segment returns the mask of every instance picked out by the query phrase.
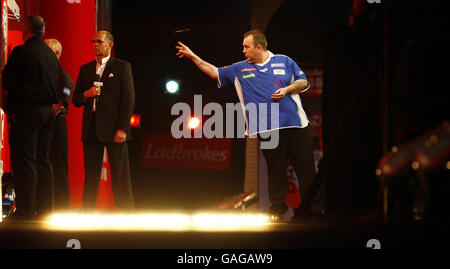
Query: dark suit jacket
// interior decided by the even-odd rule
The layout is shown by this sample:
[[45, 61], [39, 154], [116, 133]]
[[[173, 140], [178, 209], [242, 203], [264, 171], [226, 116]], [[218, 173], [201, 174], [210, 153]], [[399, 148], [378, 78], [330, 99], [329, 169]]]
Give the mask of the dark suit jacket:
[[[105, 143], [110, 143], [114, 141], [114, 137], [117, 130], [120, 129], [127, 131], [127, 140], [131, 139], [130, 130], [130, 120], [134, 108], [135, 96], [134, 85], [130, 63], [117, 59], [111, 57], [107, 63], [101, 79], [103, 83], [96, 107], [95, 118], [98, 142]], [[96, 62], [95, 60], [80, 67], [80, 69], [72, 101], [75, 106], [79, 107], [84, 106], [82, 133], [82, 141], [87, 141], [92, 120], [94, 115], [93, 108], [93, 102], [94, 98], [85, 98], [83, 93], [92, 87], [96, 77]]]
[[47, 45], [41, 37], [37, 36], [33, 36], [26, 41], [24, 45], [18, 46], [14, 48], [3, 71], [2, 82], [3, 87], [8, 91], [8, 97], [6, 110], [12, 113], [19, 111], [24, 107], [37, 106], [49, 106], [58, 102], [57, 89], [61, 71], [61, 67], [55, 54]]

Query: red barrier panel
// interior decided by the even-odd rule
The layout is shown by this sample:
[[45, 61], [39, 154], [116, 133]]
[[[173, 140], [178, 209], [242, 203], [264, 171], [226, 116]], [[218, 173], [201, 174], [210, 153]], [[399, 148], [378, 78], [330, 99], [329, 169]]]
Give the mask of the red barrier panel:
[[[90, 41], [95, 31], [95, 0], [72, 1], [58, 0], [46, 0], [41, 2], [41, 14], [46, 22], [46, 31], [45, 38], [56, 38], [61, 42], [63, 49], [62, 55], [60, 60], [62, 68], [65, 69], [75, 82], [77, 78], [80, 66], [94, 59]], [[69, 181], [71, 197], [70, 202], [70, 208], [81, 208], [81, 200], [83, 191], [84, 181], [83, 148], [81, 141], [82, 109], [77, 108], [70, 104], [69, 109], [69, 114], [67, 115], [69, 147]]]

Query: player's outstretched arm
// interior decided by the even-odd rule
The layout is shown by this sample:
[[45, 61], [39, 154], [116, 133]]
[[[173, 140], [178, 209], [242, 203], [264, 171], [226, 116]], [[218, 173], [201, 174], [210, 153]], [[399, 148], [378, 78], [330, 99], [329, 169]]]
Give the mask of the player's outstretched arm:
[[213, 79], [217, 79], [218, 77], [218, 71], [217, 67], [203, 60], [189, 49], [190, 48], [180, 42], [178, 42], [178, 46], [176, 46], [176, 49], [178, 49], [177, 55], [179, 58], [186, 57], [192, 60], [197, 66], [201, 71]]

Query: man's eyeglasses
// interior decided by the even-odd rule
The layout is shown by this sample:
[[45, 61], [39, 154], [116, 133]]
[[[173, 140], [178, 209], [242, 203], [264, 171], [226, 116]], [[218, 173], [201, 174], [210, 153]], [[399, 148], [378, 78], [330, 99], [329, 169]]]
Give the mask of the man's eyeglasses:
[[102, 40], [91, 40], [91, 43], [95, 43], [102, 44], [105, 42]]

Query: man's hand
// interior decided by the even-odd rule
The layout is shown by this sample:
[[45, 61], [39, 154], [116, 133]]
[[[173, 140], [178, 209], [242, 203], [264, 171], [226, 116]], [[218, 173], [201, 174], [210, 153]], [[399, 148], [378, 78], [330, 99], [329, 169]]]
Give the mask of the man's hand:
[[301, 80], [302, 81], [297, 81], [293, 83], [286, 87], [281, 88], [277, 90], [273, 93], [271, 97], [274, 101], [278, 101], [285, 97], [288, 94], [296, 94], [301, 92], [309, 86], [309, 84], [307, 81]]
[[55, 117], [56, 116], [61, 112], [64, 107], [63, 103], [61, 102], [57, 103], [59, 104], [54, 104], [52, 105], [55, 113]]
[[118, 129], [116, 132], [114, 140], [115, 143], [124, 143], [126, 140], [126, 132], [124, 130]]
[[178, 49], [178, 51], [176, 55], [180, 58], [185, 57], [192, 59], [195, 55], [187, 46], [180, 42], [178, 42], [179, 46], [176, 46], [176, 49]]
[[100, 87], [96, 86], [92, 86], [90, 89], [84, 92], [84, 97], [86, 98], [90, 98], [100, 95], [101, 91]]
[[286, 87], [282, 88], [281, 88], [274, 92], [271, 97], [274, 101], [278, 101], [282, 99], [287, 93], [287, 91]]
[[180, 45], [175, 48], [179, 50], [178, 51], [176, 55], [180, 58], [186, 57], [187, 58], [191, 59], [196, 66], [203, 72], [213, 79], [217, 79], [218, 77], [218, 68], [213, 65], [205, 61], [204, 61], [198, 56], [191, 51], [187, 46], [180, 42], [177, 43]]

